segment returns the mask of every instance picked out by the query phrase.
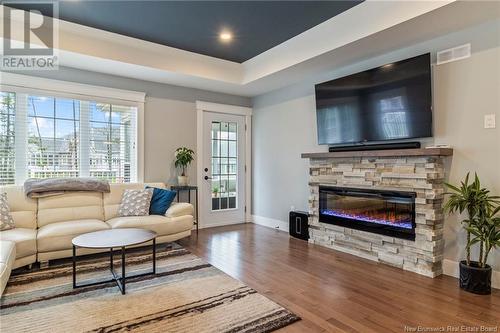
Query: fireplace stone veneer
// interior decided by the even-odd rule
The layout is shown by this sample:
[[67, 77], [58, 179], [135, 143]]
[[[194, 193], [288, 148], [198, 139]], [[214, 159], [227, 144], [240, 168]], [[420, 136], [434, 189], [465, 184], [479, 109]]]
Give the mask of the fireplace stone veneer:
[[[444, 245], [443, 232], [444, 217], [442, 208], [444, 192], [444, 158], [452, 154], [452, 149], [410, 149], [391, 152], [383, 151], [361, 152], [343, 153], [331, 153], [303, 154], [302, 157], [310, 159], [309, 171], [310, 175], [309, 188], [310, 192], [309, 203], [310, 218], [309, 223], [310, 242], [344, 252], [397, 267], [431, 277], [435, 277], [442, 274], [442, 265]], [[320, 186], [329, 186], [339, 188], [357, 188], [375, 190], [406, 191], [415, 194], [415, 241], [403, 239], [321, 222], [319, 216]]]

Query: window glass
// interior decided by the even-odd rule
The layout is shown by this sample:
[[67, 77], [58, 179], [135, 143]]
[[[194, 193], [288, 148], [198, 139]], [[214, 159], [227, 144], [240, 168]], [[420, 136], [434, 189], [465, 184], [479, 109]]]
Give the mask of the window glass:
[[212, 122], [212, 210], [236, 209], [237, 200], [237, 157], [237, 123], [225, 122]]
[[14, 93], [10, 92], [1, 92], [0, 97], [1, 98], [0, 103], [0, 185], [13, 184], [15, 181], [15, 104], [16, 102]]

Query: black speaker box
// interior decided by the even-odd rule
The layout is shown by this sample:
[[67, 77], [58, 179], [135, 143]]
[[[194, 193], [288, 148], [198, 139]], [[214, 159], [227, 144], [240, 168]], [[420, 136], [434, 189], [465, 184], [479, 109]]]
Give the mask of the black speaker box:
[[289, 215], [289, 232], [290, 236], [307, 241], [309, 239], [308, 224], [308, 216], [309, 216], [307, 212], [297, 211], [291, 211]]

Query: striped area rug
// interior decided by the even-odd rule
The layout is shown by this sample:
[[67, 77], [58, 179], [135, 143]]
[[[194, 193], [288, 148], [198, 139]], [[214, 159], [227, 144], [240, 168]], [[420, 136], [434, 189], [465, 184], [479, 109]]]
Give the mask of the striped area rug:
[[[122, 295], [114, 283], [76, 289], [72, 288], [71, 262], [65, 261], [44, 269], [29, 271], [12, 275], [0, 303], [0, 324], [2, 332], [123, 332], [127, 331], [138, 332], [271, 332], [301, 319], [297, 316], [252, 289], [215, 268], [173, 242], [166, 246], [160, 244], [157, 256], [157, 275], [127, 280], [127, 295]], [[108, 255], [98, 255], [78, 262], [78, 283], [110, 279]], [[135, 274], [149, 271], [151, 267], [151, 249], [140, 249], [127, 254], [127, 274]], [[118, 255], [115, 261], [115, 270], [120, 272]]]

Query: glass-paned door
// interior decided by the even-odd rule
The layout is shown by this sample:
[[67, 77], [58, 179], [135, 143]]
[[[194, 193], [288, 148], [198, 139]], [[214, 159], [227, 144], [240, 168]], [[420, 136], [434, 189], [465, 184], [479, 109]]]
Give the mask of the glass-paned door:
[[244, 179], [245, 169], [244, 165], [245, 155], [244, 116], [221, 114], [206, 112], [204, 124], [204, 166], [203, 175], [205, 181], [203, 185], [203, 199], [205, 212], [203, 212], [205, 221], [213, 219], [210, 224], [218, 224], [223, 221], [232, 222], [244, 222]]

